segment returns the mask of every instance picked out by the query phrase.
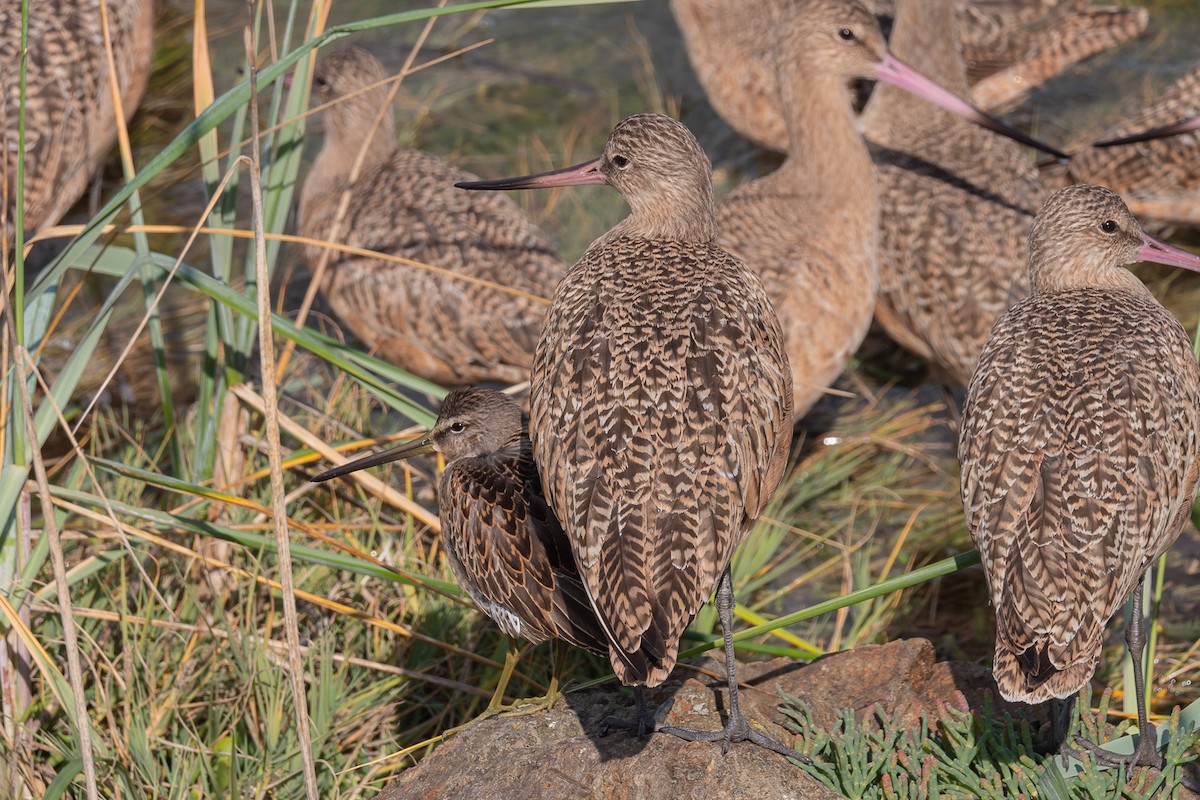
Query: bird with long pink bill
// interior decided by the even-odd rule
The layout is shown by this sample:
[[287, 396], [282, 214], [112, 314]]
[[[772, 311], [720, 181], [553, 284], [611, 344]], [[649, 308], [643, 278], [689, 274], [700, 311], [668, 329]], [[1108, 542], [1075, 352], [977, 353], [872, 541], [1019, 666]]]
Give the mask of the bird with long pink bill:
[[[714, 591], [724, 635], [729, 700], [726, 726], [713, 732], [664, 725], [657, 728], [690, 741], [751, 742], [789, 757], [805, 758], [750, 724], [741, 709], [732, 642], [733, 590], [729, 566], [734, 551], [757, 521], [778, 486], [786, 467], [792, 432], [791, 376], [780, 326], [768, 295], [752, 270], [717, 244], [711, 165], [691, 132], [677, 121], [656, 113], [629, 116], [613, 129], [599, 159], [547, 174], [458, 185], [471, 189], [518, 189], [603, 183], [616, 187], [630, 206], [630, 215], [594, 242], [563, 278], [550, 308], [532, 372], [530, 433], [547, 498], [567, 533], [588, 594], [607, 635], [612, 666], [623, 684], [654, 687], [667, 679], [676, 663], [681, 635]], [[644, 724], [640, 691], [638, 728]]]
[[1124, 265], [1143, 260], [1200, 271], [1200, 257], [1147, 236], [1118, 194], [1098, 186], [1076, 185], [1054, 192], [1041, 209], [1030, 237], [1030, 295], [1000, 318], [987, 342], [969, 388], [960, 435], [961, 492], [969, 530], [980, 552], [996, 616], [995, 679], [1004, 699], [1029, 703], [1071, 698], [1092, 679], [1101, 653], [1107, 622], [1133, 592], [1125, 638], [1132, 657], [1140, 736], [1134, 753], [1124, 757], [1086, 745], [1105, 763], [1160, 766], [1155, 728], [1147, 719], [1142, 657], [1145, 640], [1141, 585], [1147, 568], [1181, 535], [1200, 484], [1200, 371], [1186, 330]]
[[[1087, 0], [1060, 2], [996, 2], [992, 0], [956, 0], [946, 22], [957, 22], [955, 36], [943, 43], [956, 49], [970, 67], [968, 95], [978, 107], [991, 111], [1015, 103], [1043, 82], [1080, 61], [1138, 36], [1147, 26], [1146, 10], [1093, 5]], [[736, 133], [763, 148], [786, 153], [790, 146], [787, 125], [780, 99], [779, 77], [772, 62], [777, 28], [781, 20], [794, 12], [795, 0], [671, 0], [671, 9], [680, 30], [692, 67], [713, 108]], [[880, 19], [894, 16], [896, 4], [893, 0], [868, 0], [868, 9]]]
[[775, 55], [790, 138], [788, 157], [776, 172], [733, 191], [722, 203], [717, 214], [720, 244], [741, 258], [760, 275], [779, 314], [784, 329], [793, 376], [793, 410], [802, 417], [841, 374], [869, 328], [875, 310], [880, 271], [880, 210], [871, 157], [861, 136], [853, 108], [852, 83], [859, 79], [877, 79], [916, 95], [953, 114], [1027, 144], [1034, 140], [988, 117], [890, 54], [875, 18], [861, 3], [805, 0], [777, 25]]

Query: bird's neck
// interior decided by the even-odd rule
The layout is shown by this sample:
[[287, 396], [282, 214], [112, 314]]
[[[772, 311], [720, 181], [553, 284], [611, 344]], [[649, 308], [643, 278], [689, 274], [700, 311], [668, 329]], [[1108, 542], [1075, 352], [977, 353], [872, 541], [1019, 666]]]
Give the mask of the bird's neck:
[[1087, 289], [1096, 289], [1123, 292], [1145, 297], [1153, 296], [1138, 277], [1124, 266], [1114, 266], [1108, 259], [1090, 258], [1073, 251], [1068, 242], [1052, 240], [1040, 243], [1033, 243], [1030, 255], [1030, 271], [1031, 289], [1034, 294], [1046, 294]]
[[329, 121], [323, 146], [313, 163], [302, 191], [301, 208], [308, 206], [312, 201], [328, 192], [344, 187], [351, 179], [356, 163], [360, 166], [355, 177], [368, 174], [377, 166], [389, 160], [396, 151], [395, 124], [390, 113], [385, 113], [372, 133], [373, 116], [354, 115], [349, 118]]
[[629, 198], [631, 213], [609, 232], [608, 236], [702, 244], [711, 242], [716, 238], [715, 205], [711, 182], [662, 186], [651, 198]]
[[878, 227], [878, 197], [875, 188], [872, 161], [859, 132], [853, 113], [849, 88], [845, 83], [826, 75], [805, 76], [781, 74], [781, 79], [793, 88], [784, 90], [784, 100], [791, 113], [789, 118], [790, 150], [788, 158], [772, 178], [804, 198], [805, 212], [818, 224], [829, 222], [841, 226], [840, 235], [874, 238]]

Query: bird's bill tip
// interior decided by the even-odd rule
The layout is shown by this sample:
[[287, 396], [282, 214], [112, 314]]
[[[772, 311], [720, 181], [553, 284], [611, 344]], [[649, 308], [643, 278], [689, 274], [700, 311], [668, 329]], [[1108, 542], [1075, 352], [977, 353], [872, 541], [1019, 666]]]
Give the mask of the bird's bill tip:
[[1094, 142], [1093, 147], [1104, 148], [1139, 143], [1192, 132], [1200, 131], [1200, 116], [1170, 125], [1154, 128], [1135, 134]]
[[586, 162], [547, 172], [524, 176], [488, 181], [459, 182], [454, 185], [458, 188], [472, 190], [507, 190], [549, 188], [567, 186], [607, 184], [607, 180], [600, 168], [602, 159], [597, 158]]
[[1139, 251], [1139, 258], [1144, 261], [1179, 267], [1200, 272], [1200, 255], [1172, 246], [1150, 236], [1146, 235], [1142, 246]]
[[365, 469], [424, 454], [434, 452], [432, 440], [428, 435], [421, 438], [387, 450], [358, 459], [328, 470], [310, 478], [310, 482], [323, 482]]
[[901, 60], [888, 53], [878, 65], [876, 73], [877, 79], [894, 85], [970, 122], [1065, 161], [1069, 159], [1066, 154], [1019, 131], [984, 113]]

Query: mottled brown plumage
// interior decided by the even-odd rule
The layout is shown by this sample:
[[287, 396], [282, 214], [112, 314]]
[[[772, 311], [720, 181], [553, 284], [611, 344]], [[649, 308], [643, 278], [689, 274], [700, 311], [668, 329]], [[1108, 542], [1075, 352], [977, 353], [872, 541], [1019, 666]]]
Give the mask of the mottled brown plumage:
[[[734, 551], [765, 508], [783, 475], [791, 437], [790, 374], [779, 323], [762, 284], [745, 264], [716, 244], [710, 162], [683, 124], [658, 114], [627, 117], [612, 130], [600, 159], [549, 175], [484, 184], [473, 188], [526, 188], [577, 183], [607, 183], [619, 190], [631, 207], [630, 215], [593, 243], [565, 277], [553, 301], [534, 361], [531, 395], [531, 433], [548, 500], [566, 529], [588, 592], [609, 637], [610, 660], [622, 683], [655, 686], [667, 678], [675, 664], [682, 632], [721, 582], [718, 605], [726, 635], [731, 718], [725, 732], [670, 731], [686, 738], [731, 741], [748, 739], [780, 751], [792, 752], [747, 727], [737, 704], [731, 636], [732, 594], [727, 569]], [[634, 657], [645, 660], [643, 669], [628, 662]]]
[[[26, 159], [24, 180], [25, 230], [36, 230], [55, 224], [83, 194], [92, 175], [100, 168], [117, 139], [116, 119], [101, 24], [100, 0], [38, 0], [30, 3], [25, 115]], [[107, 0], [107, 14], [118, 87], [126, 121], [131, 118], [145, 90], [151, 66], [154, 15], [152, 0]], [[5, 230], [10, 236], [14, 219], [20, 97], [19, 71], [21, 24], [20, 2], [9, 2], [0, 7], [0, 131], [6, 189]]]
[[[488, 381], [511, 383], [527, 381], [534, 348], [541, 331], [547, 302], [564, 270], [548, 239], [509, 198], [500, 195], [464, 193], [451, 184], [476, 177], [421, 151], [397, 149], [393, 118], [388, 112], [372, 137], [370, 127], [387, 96], [387, 86], [378, 86], [350, 99], [345, 96], [386, 78], [381, 64], [364, 50], [350, 47], [326, 57], [318, 64], [314, 79], [315, 96], [323, 103], [342, 98], [325, 111], [326, 140], [306, 179], [300, 199], [299, 230], [302, 235], [399, 256], [516, 290], [516, 294], [417, 267], [332, 251], [322, 289], [340, 320], [380, 357], [445, 386]], [[353, 165], [364, 145], [369, 149], [358, 179], [350, 188], [353, 198], [343, 222], [331, 236], [330, 231]], [[305, 259], [316, 265], [323, 248], [305, 247]]]
[[[875, 317], [894, 340], [934, 364], [944, 379], [964, 385], [970, 380], [980, 351], [997, 318], [1028, 291], [1027, 242], [1033, 219], [1046, 194], [1033, 159], [1017, 145], [943, 111], [914, 102], [908, 94], [890, 85], [877, 85], [861, 121], [873, 160], [880, 202], [880, 278]], [[963, 61], [958, 50], [953, 0], [899, 0], [890, 42], [891, 51], [960, 96], [968, 92]]]
[[1089, 57], [1114, 48], [1143, 34], [1148, 22], [1146, 9], [1094, 5], [1088, 0], [971, 0], [956, 3], [957, 20], [962, 33], [963, 51], [972, 98], [983, 109], [994, 110], [1014, 105], [1043, 83]]
[[315, 477], [316, 482], [432, 450], [442, 453], [447, 463], [439, 482], [439, 513], [444, 553], [457, 580], [477, 604], [509, 637], [522, 637], [536, 644], [554, 638], [605, 656], [608, 652], [607, 642], [577, 570], [568, 538], [543, 497], [541, 481], [517, 403], [504, 393], [466, 386], [450, 393], [443, 402], [435, 425], [427, 438], [332, 469]]
[[[1122, 265], [1140, 259], [1200, 268], [1200, 259], [1149, 239], [1117, 195], [1101, 187], [1078, 185], [1055, 192], [1040, 211], [1029, 242], [1032, 294], [1000, 318], [985, 348], [969, 390], [961, 432], [962, 494], [969, 529], [981, 553], [997, 618], [995, 673], [1003, 697], [1032, 703], [1071, 696], [1089, 681], [1097, 665], [1107, 622], [1139, 583], [1145, 570], [1181, 533], [1200, 480], [1200, 372], [1184, 329]], [[1130, 635], [1131, 649], [1139, 650], [1140, 610]], [[1146, 733], [1142, 691], [1138, 690], [1140, 718]]]
[[[1145, 10], [1091, 6], [1088, 0], [1049, 3], [1039, 0], [957, 0], [955, 7], [965, 59], [975, 67], [971, 77], [973, 103], [989, 111], [1015, 102], [1049, 78], [1088, 57], [1133, 38], [1144, 30], [1147, 20]], [[787, 116], [781, 104], [778, 77], [772, 64], [775, 34], [778, 25], [796, 12], [798, 0], [671, 0], [671, 7], [682, 34], [691, 64], [714, 110], [740, 135], [763, 148], [788, 153], [789, 139]], [[879, 16], [891, 16], [893, 3], [888, 0], [873, 0], [867, 4]]]
[[[1067, 182], [1084, 182], [1104, 185], [1122, 194], [1139, 214], [1161, 229], [1176, 225], [1200, 226], [1200, 134], [1194, 126], [1191, 130], [1138, 142], [1107, 147], [1088, 147], [1073, 155], [1065, 170], [1056, 165], [1047, 166], [1048, 180], [1060, 184]], [[1100, 140], [1120, 139], [1155, 130], [1200, 117], [1200, 65], [1190, 71], [1139, 112], [1106, 131]]]

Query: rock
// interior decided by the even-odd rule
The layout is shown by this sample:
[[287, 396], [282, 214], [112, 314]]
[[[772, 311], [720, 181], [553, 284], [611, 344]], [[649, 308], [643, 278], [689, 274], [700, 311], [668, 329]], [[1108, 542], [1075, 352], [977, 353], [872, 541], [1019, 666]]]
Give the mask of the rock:
[[[819, 800], [840, 797], [779, 755], [745, 743], [734, 745], [725, 756], [715, 744], [685, 742], [669, 735], [653, 735], [641, 741], [621, 730], [599, 737], [602, 722], [609, 716], [633, 716], [631, 692], [602, 687], [570, 694], [551, 711], [528, 715], [500, 717], [472, 724], [386, 788], [379, 800], [451, 798], [462, 800], [593, 798], [611, 799], [696, 798], [715, 800], [790, 798]], [[779, 709], [781, 691], [802, 701], [820, 726], [831, 727], [840, 708], [854, 708], [857, 715], [871, 714], [877, 702], [889, 711], [898, 709], [914, 723], [923, 711], [935, 719], [946, 704], [965, 709], [994, 685], [986, 668], [936, 662], [933, 646], [925, 640], [903, 640], [827, 656], [807, 665], [780, 658], [739, 667], [743, 701], [749, 718], [781, 742], [793, 742]], [[723, 665], [711, 658], [696, 664], [682, 665], [673, 680], [647, 694], [652, 707], [673, 700], [667, 723], [702, 729], [721, 727], [724, 708]]]
[[[608, 686], [570, 693], [551, 710], [524, 716], [503, 716], [471, 724], [414, 767], [404, 772], [378, 796], [380, 800], [500, 800], [510, 798], [525, 800], [653, 800], [657, 798], [723, 800], [792, 798], [819, 800], [841, 797], [777, 754], [744, 742], [732, 746], [725, 756], [717, 744], [687, 742], [662, 733], [639, 739], [619, 729], [600, 737], [601, 724], [610, 716], [632, 718], [634, 703], [631, 692]], [[781, 658], [739, 666], [743, 707], [751, 721], [777, 740], [800, 748], [779, 709], [782, 693], [797, 699], [811, 714], [816, 725], [830, 731], [841, 709], [850, 708], [860, 720], [873, 714], [876, 704], [908, 726], [916, 726], [924, 713], [934, 724], [948, 709], [983, 711], [986, 697], [993, 697], [993, 714], [1031, 715], [1033, 707], [1000, 701], [990, 671], [982, 665], [937, 661], [931, 642], [913, 638], [831, 654], [806, 665]], [[671, 702], [668, 724], [708, 730], [720, 729], [724, 716], [724, 672], [722, 663], [709, 659], [680, 665], [671, 681], [647, 693], [651, 709]]]
[[[597, 735], [603, 721], [610, 716], [632, 717], [634, 703], [631, 694], [609, 686], [570, 694], [551, 710], [522, 717], [498, 717], [470, 725], [384, 789], [377, 800], [499, 800], [506, 797], [527, 800], [653, 800], [657, 798], [724, 800], [791, 798], [798, 800], [833, 800], [842, 796], [824, 787], [781, 756], [750, 744], [736, 744], [724, 756], [718, 744], [685, 742], [671, 735], [655, 734], [642, 740], [617, 729], [604, 737]], [[705, 679], [666, 683], [667, 691], [653, 690], [651, 703], [675, 698], [669, 723], [716, 729], [721, 725], [714, 696]], [[792, 740], [781, 728], [769, 726], [770, 733], [786, 743]]]
[[859, 720], [872, 715], [877, 704], [888, 714], [898, 714], [904, 727], [916, 727], [923, 712], [936, 722], [947, 706], [961, 711], [983, 708], [986, 697], [991, 696], [996, 713], [1010, 712], [1015, 716], [1030, 714], [1030, 706], [1007, 703], [1000, 698], [990, 670], [981, 665], [962, 662], [937, 662], [933, 645], [926, 639], [907, 639], [830, 654], [804, 666], [782, 659], [746, 666], [746, 674], [760, 676], [760, 670], [773, 668], [788, 673], [787, 679], [780, 674], [775, 678], [781, 689], [807, 707], [817, 725], [827, 730], [831, 729], [841, 709], [852, 709]]

